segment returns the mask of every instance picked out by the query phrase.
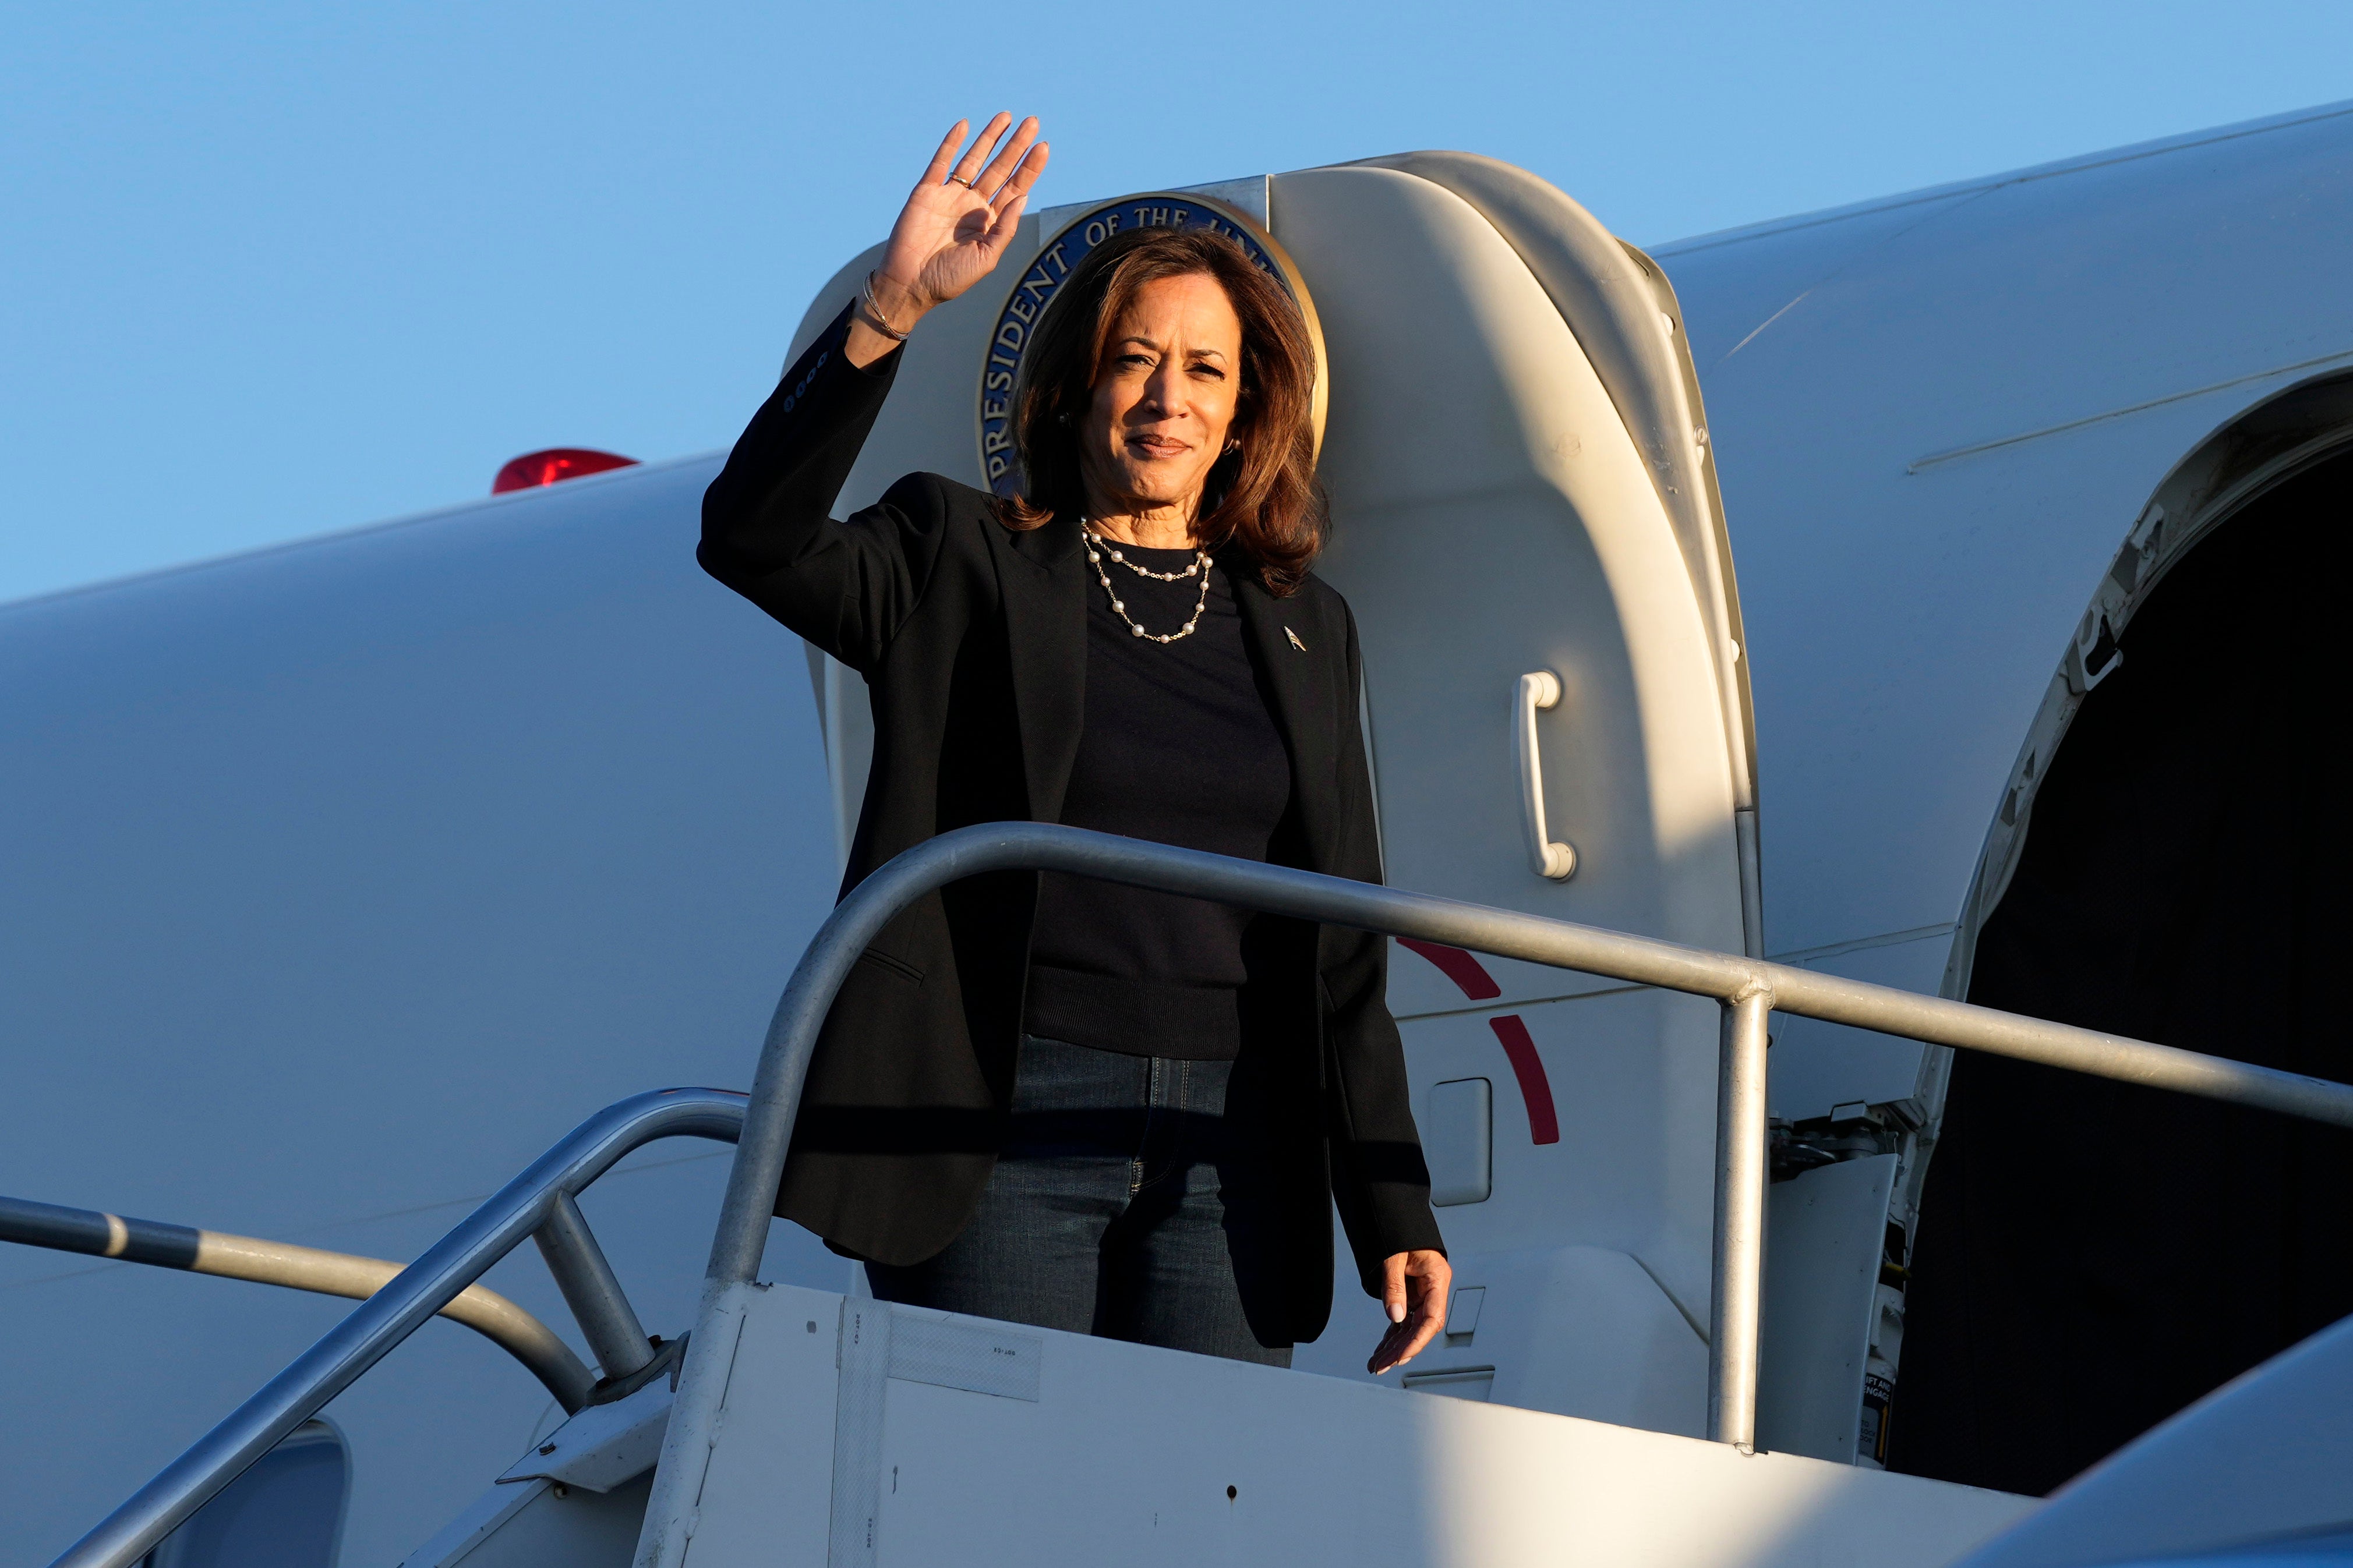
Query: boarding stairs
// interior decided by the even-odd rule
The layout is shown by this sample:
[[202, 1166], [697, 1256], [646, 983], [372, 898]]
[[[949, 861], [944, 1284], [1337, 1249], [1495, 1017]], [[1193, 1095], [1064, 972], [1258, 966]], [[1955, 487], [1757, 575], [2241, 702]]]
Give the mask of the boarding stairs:
[[[47, 1205], [0, 1202], [0, 1238], [364, 1298], [363, 1304], [59, 1558], [54, 1568], [131, 1568], [435, 1314], [469, 1323], [516, 1354], [560, 1402], [568, 1417], [404, 1563], [404, 1568], [811, 1564], [1201, 1563], [1507, 1568], [1549, 1563], [1886, 1568], [1953, 1563], [2031, 1514], [2037, 1501], [1756, 1447], [1767, 1131], [1764, 1076], [1769, 1016], [1795, 1015], [2353, 1127], [2353, 1088], [1736, 955], [1057, 826], [1000, 823], [944, 834], [883, 866], [838, 905], [804, 953], [777, 1006], [749, 1094], [670, 1089], [617, 1102], [582, 1124], [408, 1266]], [[851, 964], [893, 914], [948, 881], [1003, 870], [1056, 870], [1704, 996], [1720, 1005], [1715, 1243], [1708, 1327], [1707, 1436], [1704, 1440], [956, 1316], [758, 1280], [772, 1205], [817, 1032]], [[649, 1337], [578, 1208], [577, 1195], [635, 1148], [672, 1136], [734, 1142], [736, 1150], [695, 1325], [676, 1342]], [[599, 1368], [592, 1374], [549, 1329], [476, 1281], [528, 1237], [536, 1241]]]

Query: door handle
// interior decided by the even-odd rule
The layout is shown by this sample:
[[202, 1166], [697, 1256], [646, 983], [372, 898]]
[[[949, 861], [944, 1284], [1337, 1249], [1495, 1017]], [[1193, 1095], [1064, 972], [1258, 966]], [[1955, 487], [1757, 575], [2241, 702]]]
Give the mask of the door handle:
[[1521, 675], [1516, 686], [1514, 733], [1517, 757], [1523, 817], [1532, 868], [1539, 875], [1553, 880], [1566, 880], [1573, 875], [1577, 864], [1577, 855], [1570, 845], [1550, 839], [1544, 799], [1542, 766], [1536, 726], [1537, 710], [1553, 709], [1562, 698], [1562, 686], [1556, 675], [1548, 669]]

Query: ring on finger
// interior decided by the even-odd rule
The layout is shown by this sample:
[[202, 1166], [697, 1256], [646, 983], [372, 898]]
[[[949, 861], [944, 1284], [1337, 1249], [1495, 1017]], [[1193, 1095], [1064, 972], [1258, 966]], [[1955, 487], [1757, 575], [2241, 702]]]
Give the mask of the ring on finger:
[[976, 176], [969, 178], [952, 174], [947, 178], [948, 183], [955, 184], [963, 185], [968, 189], [976, 189]]

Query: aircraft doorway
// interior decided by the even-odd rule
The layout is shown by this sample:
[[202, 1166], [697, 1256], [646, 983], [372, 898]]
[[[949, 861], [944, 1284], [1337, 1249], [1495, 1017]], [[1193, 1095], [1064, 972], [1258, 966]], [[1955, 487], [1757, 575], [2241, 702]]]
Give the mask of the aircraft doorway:
[[[925, 318], [839, 503], [862, 505], [910, 469], [987, 478], [996, 353], [1021, 337], [1018, 293], [1050, 284], [1066, 251], [1112, 213], [1219, 218], [1293, 268], [1324, 344], [1330, 384], [1318, 472], [1331, 500], [1335, 538], [1318, 570], [1354, 606], [1364, 671], [1360, 695], [1387, 879], [1402, 888], [1725, 951], [1762, 952], [1753, 728], [1736, 580], [1686, 331], [1665, 277], [1559, 191], [1521, 170], [1466, 153], [1421, 153], [1172, 193], [1077, 204], [1028, 216], [1003, 278]], [[1710, 1003], [1419, 943], [1395, 952], [1388, 980], [1461, 1290], [1442, 1353], [1415, 1371], [1504, 1403], [1694, 1435], [1704, 1427], [1718, 1019]], [[845, 852], [865, 786], [871, 722], [856, 675], [818, 656], [811, 666]], [[1382, 1332], [1381, 1312], [1344, 1264], [1333, 1324], [1293, 1364], [1337, 1375], [1365, 1376], [1356, 1345]], [[810, 307], [792, 352], [811, 342], [876, 258], [847, 265]]]
[[[2353, 1078], [2353, 1032], [2335, 994], [2353, 931], [2353, 845], [2337, 751], [2346, 704], [2336, 647], [2334, 572], [2353, 504], [2353, 454], [2339, 454], [2276, 483], [2172, 563], [2103, 649], [2104, 617], [2081, 655], [2088, 687], [2032, 797], [2032, 824], [2006, 890], [1978, 931], [1966, 1000], [2340, 1081]], [[2353, 1133], [1968, 1052], [1955, 1060], [1912, 1260], [1903, 1363], [1890, 1418], [1890, 1468], [2016, 1492], [2043, 1494], [2199, 1396], [2353, 1310]]]

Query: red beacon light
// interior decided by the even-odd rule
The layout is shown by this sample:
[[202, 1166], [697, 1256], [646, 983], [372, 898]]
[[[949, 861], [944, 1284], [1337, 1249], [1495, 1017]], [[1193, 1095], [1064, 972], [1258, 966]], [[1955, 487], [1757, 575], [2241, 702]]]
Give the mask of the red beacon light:
[[550, 448], [525, 454], [506, 463], [496, 474], [491, 493], [495, 495], [525, 489], [553, 485], [566, 479], [636, 465], [638, 460], [610, 453], [586, 448]]

